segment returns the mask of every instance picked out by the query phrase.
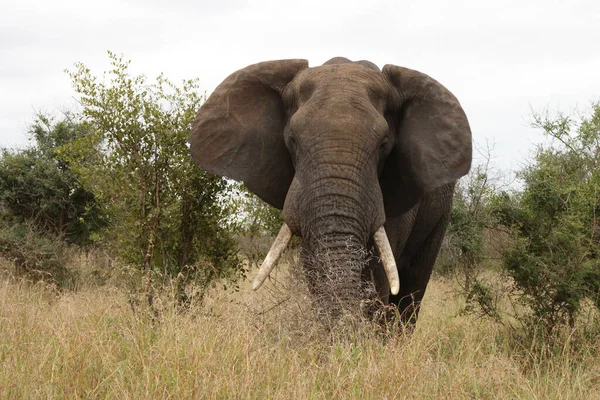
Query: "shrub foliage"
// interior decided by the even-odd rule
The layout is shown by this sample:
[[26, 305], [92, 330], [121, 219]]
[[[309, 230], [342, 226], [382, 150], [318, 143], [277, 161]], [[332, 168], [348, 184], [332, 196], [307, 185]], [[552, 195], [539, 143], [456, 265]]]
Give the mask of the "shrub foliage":
[[497, 197], [492, 210], [500, 225], [510, 228], [515, 238], [514, 245], [504, 252], [504, 267], [521, 292], [524, 303], [530, 307], [532, 322], [542, 325], [550, 331], [564, 322], [573, 326], [585, 299], [593, 301], [596, 307], [600, 307], [600, 251], [599, 247], [600, 183], [600, 104], [594, 104], [590, 116], [581, 118], [578, 122], [564, 115], [552, 116], [534, 114], [534, 126], [540, 128], [551, 143], [539, 147], [531, 165], [519, 172], [524, 185], [521, 193], [510, 195], [505, 193]]

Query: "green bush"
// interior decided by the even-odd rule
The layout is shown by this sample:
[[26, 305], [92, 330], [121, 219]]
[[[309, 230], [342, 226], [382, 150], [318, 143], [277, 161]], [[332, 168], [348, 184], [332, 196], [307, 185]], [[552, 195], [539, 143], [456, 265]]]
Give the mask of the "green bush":
[[85, 137], [89, 132], [68, 113], [61, 121], [55, 123], [47, 116], [37, 115], [29, 130], [32, 143], [29, 147], [18, 150], [2, 150], [0, 161], [0, 256], [13, 262], [18, 275], [37, 280], [41, 279], [52, 282], [61, 288], [73, 287], [75, 274], [67, 268], [67, 263], [72, 247], [89, 248], [94, 242], [93, 238], [108, 222], [103, 208], [92, 193], [84, 188], [77, 174], [70, 167], [69, 163], [59, 157], [59, 149], [70, 142]]
[[2, 150], [0, 161], [0, 214], [10, 216], [20, 223], [26, 222], [35, 226], [36, 232], [54, 237], [67, 243], [85, 247], [91, 244], [93, 234], [107, 224], [103, 208], [92, 193], [84, 188], [78, 176], [71, 168], [69, 164], [59, 156], [58, 152], [61, 147], [87, 135], [88, 131], [81, 126], [72, 115], [66, 115], [64, 119], [56, 123], [44, 115], [37, 115], [29, 130], [32, 146], [19, 150]]
[[514, 238], [513, 245], [505, 250], [503, 264], [506, 272], [514, 281], [516, 290], [522, 302], [528, 306], [527, 323], [531, 326], [543, 327], [548, 333], [565, 324], [573, 327], [586, 299], [591, 300], [596, 307], [600, 307], [600, 219], [600, 104], [593, 104], [591, 115], [577, 122], [563, 115], [553, 117], [534, 115], [535, 126], [542, 129], [545, 135], [552, 140], [550, 144], [539, 147], [532, 164], [519, 173], [523, 183], [523, 191], [512, 195], [505, 193], [496, 196], [492, 209], [498, 223], [512, 232]]

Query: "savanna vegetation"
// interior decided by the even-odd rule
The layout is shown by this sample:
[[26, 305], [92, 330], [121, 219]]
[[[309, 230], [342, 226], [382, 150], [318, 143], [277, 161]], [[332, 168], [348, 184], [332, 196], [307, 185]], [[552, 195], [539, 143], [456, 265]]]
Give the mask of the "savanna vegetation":
[[236, 184], [204, 172], [191, 162], [186, 142], [192, 120], [205, 98], [195, 79], [176, 84], [161, 75], [154, 80], [131, 74], [127, 60], [109, 52], [112, 69], [97, 77], [82, 63], [68, 71], [80, 108], [58, 117], [36, 114], [29, 129], [30, 146], [19, 149], [2, 149], [0, 163], [0, 398], [600, 398], [600, 258], [600, 102], [578, 116], [535, 112], [530, 118], [543, 143], [514, 179], [493, 165], [493, 146], [479, 147], [471, 173], [458, 184], [450, 224], [416, 330], [406, 333], [401, 326], [360, 325], [345, 335], [329, 335], [313, 318], [310, 299], [302, 279], [297, 250], [288, 250], [283, 264], [260, 292], [251, 292], [245, 277], [266, 252], [281, 223], [281, 215]]

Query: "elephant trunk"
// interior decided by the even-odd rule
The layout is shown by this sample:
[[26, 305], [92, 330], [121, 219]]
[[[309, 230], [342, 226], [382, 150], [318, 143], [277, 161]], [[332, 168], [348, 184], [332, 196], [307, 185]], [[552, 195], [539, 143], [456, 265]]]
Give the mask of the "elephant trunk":
[[361, 180], [354, 176], [320, 178], [308, 187], [306, 193], [310, 193], [301, 205], [302, 215], [301, 219], [303, 240], [302, 259], [309, 287], [318, 312], [328, 322], [335, 322], [344, 314], [359, 316], [360, 301], [372, 297], [361, 277], [369, 257], [366, 247], [371, 235], [371, 227], [375, 212], [373, 199], [375, 194], [360, 188], [357, 183]]
[[367, 259], [367, 253], [363, 244], [351, 236], [343, 235], [341, 236], [328, 236], [320, 238], [318, 244], [307, 245], [303, 246], [302, 253], [303, 264], [308, 284], [317, 312], [327, 322], [335, 323], [344, 314], [355, 316], [360, 309], [360, 301], [366, 298], [373, 297], [368, 294], [368, 289], [360, 278]]

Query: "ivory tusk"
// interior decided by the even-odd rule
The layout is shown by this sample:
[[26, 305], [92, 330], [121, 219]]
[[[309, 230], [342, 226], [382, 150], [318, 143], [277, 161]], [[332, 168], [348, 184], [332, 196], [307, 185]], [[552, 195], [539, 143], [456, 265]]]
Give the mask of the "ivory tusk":
[[373, 236], [375, 244], [379, 252], [382, 263], [389, 282], [391, 294], [395, 295], [398, 294], [400, 286], [398, 271], [388, 238], [383, 226], [383, 224], [375, 233]]
[[284, 222], [278, 234], [262, 264], [253, 282], [252, 287], [253, 290], [258, 290], [274, 268], [281, 255], [286, 248], [290, 241], [292, 236], [292, 233], [288, 225]]

